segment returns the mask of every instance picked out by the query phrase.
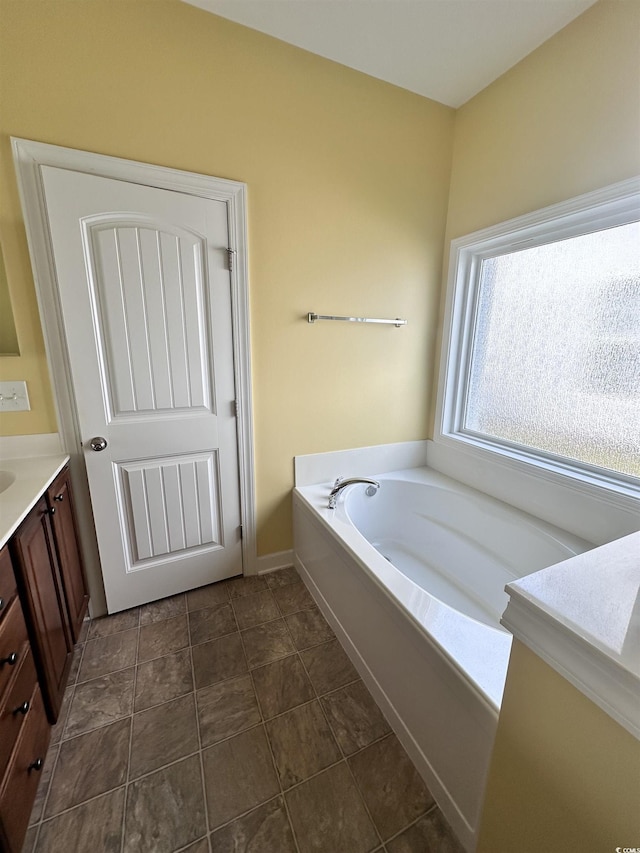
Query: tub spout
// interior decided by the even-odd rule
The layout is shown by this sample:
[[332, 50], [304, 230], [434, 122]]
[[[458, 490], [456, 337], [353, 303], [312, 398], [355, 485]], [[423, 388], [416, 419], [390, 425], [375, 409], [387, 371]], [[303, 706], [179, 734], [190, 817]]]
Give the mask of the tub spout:
[[365, 493], [369, 496], [373, 496], [381, 486], [378, 481], [368, 478], [348, 478], [344, 479], [338, 478], [335, 482], [329, 496], [328, 509], [335, 509], [338, 496], [344, 488], [350, 485], [360, 483], [369, 485]]

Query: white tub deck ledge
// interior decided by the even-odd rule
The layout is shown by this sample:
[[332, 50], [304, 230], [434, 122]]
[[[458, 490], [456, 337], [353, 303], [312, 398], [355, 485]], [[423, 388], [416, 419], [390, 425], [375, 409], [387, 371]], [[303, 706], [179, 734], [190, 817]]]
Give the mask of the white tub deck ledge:
[[640, 531], [554, 565], [511, 583], [506, 587], [510, 600], [501, 621], [508, 630], [636, 738], [640, 741]]

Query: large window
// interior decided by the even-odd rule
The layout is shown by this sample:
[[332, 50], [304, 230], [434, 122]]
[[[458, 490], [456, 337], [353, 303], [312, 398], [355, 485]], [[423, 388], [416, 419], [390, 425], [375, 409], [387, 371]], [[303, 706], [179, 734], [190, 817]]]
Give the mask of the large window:
[[627, 490], [638, 485], [640, 474], [640, 193], [637, 182], [626, 183], [453, 242], [445, 360], [439, 407], [440, 440], [458, 442], [545, 469]]

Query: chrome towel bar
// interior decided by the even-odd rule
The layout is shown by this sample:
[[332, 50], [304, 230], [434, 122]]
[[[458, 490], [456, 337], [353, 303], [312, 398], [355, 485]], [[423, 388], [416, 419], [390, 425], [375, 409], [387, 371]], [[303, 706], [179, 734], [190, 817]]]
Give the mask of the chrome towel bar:
[[308, 323], [313, 323], [319, 320], [341, 321], [359, 323], [365, 323], [388, 324], [399, 327], [407, 324], [408, 320], [399, 318], [391, 319], [368, 318], [360, 317], [341, 316], [331, 315], [322, 315], [312, 312], [308, 312], [307, 317]]

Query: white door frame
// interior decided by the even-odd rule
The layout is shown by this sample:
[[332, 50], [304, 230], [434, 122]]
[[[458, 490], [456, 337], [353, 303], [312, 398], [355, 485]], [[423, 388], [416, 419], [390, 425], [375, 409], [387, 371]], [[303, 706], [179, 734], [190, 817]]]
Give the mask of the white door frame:
[[48, 362], [63, 450], [70, 455], [74, 488], [78, 494], [76, 504], [85, 509], [79, 513], [80, 530], [96, 614], [105, 609], [102, 589], [97, 580], [99, 565], [78, 422], [49, 231], [40, 166], [51, 166], [152, 187], [160, 188], [225, 202], [228, 212], [229, 248], [235, 253], [231, 272], [234, 369], [238, 407], [237, 428], [241, 509], [243, 568], [246, 575], [257, 574], [250, 348], [246, 199], [246, 187], [244, 183], [12, 137], [11, 140]]

